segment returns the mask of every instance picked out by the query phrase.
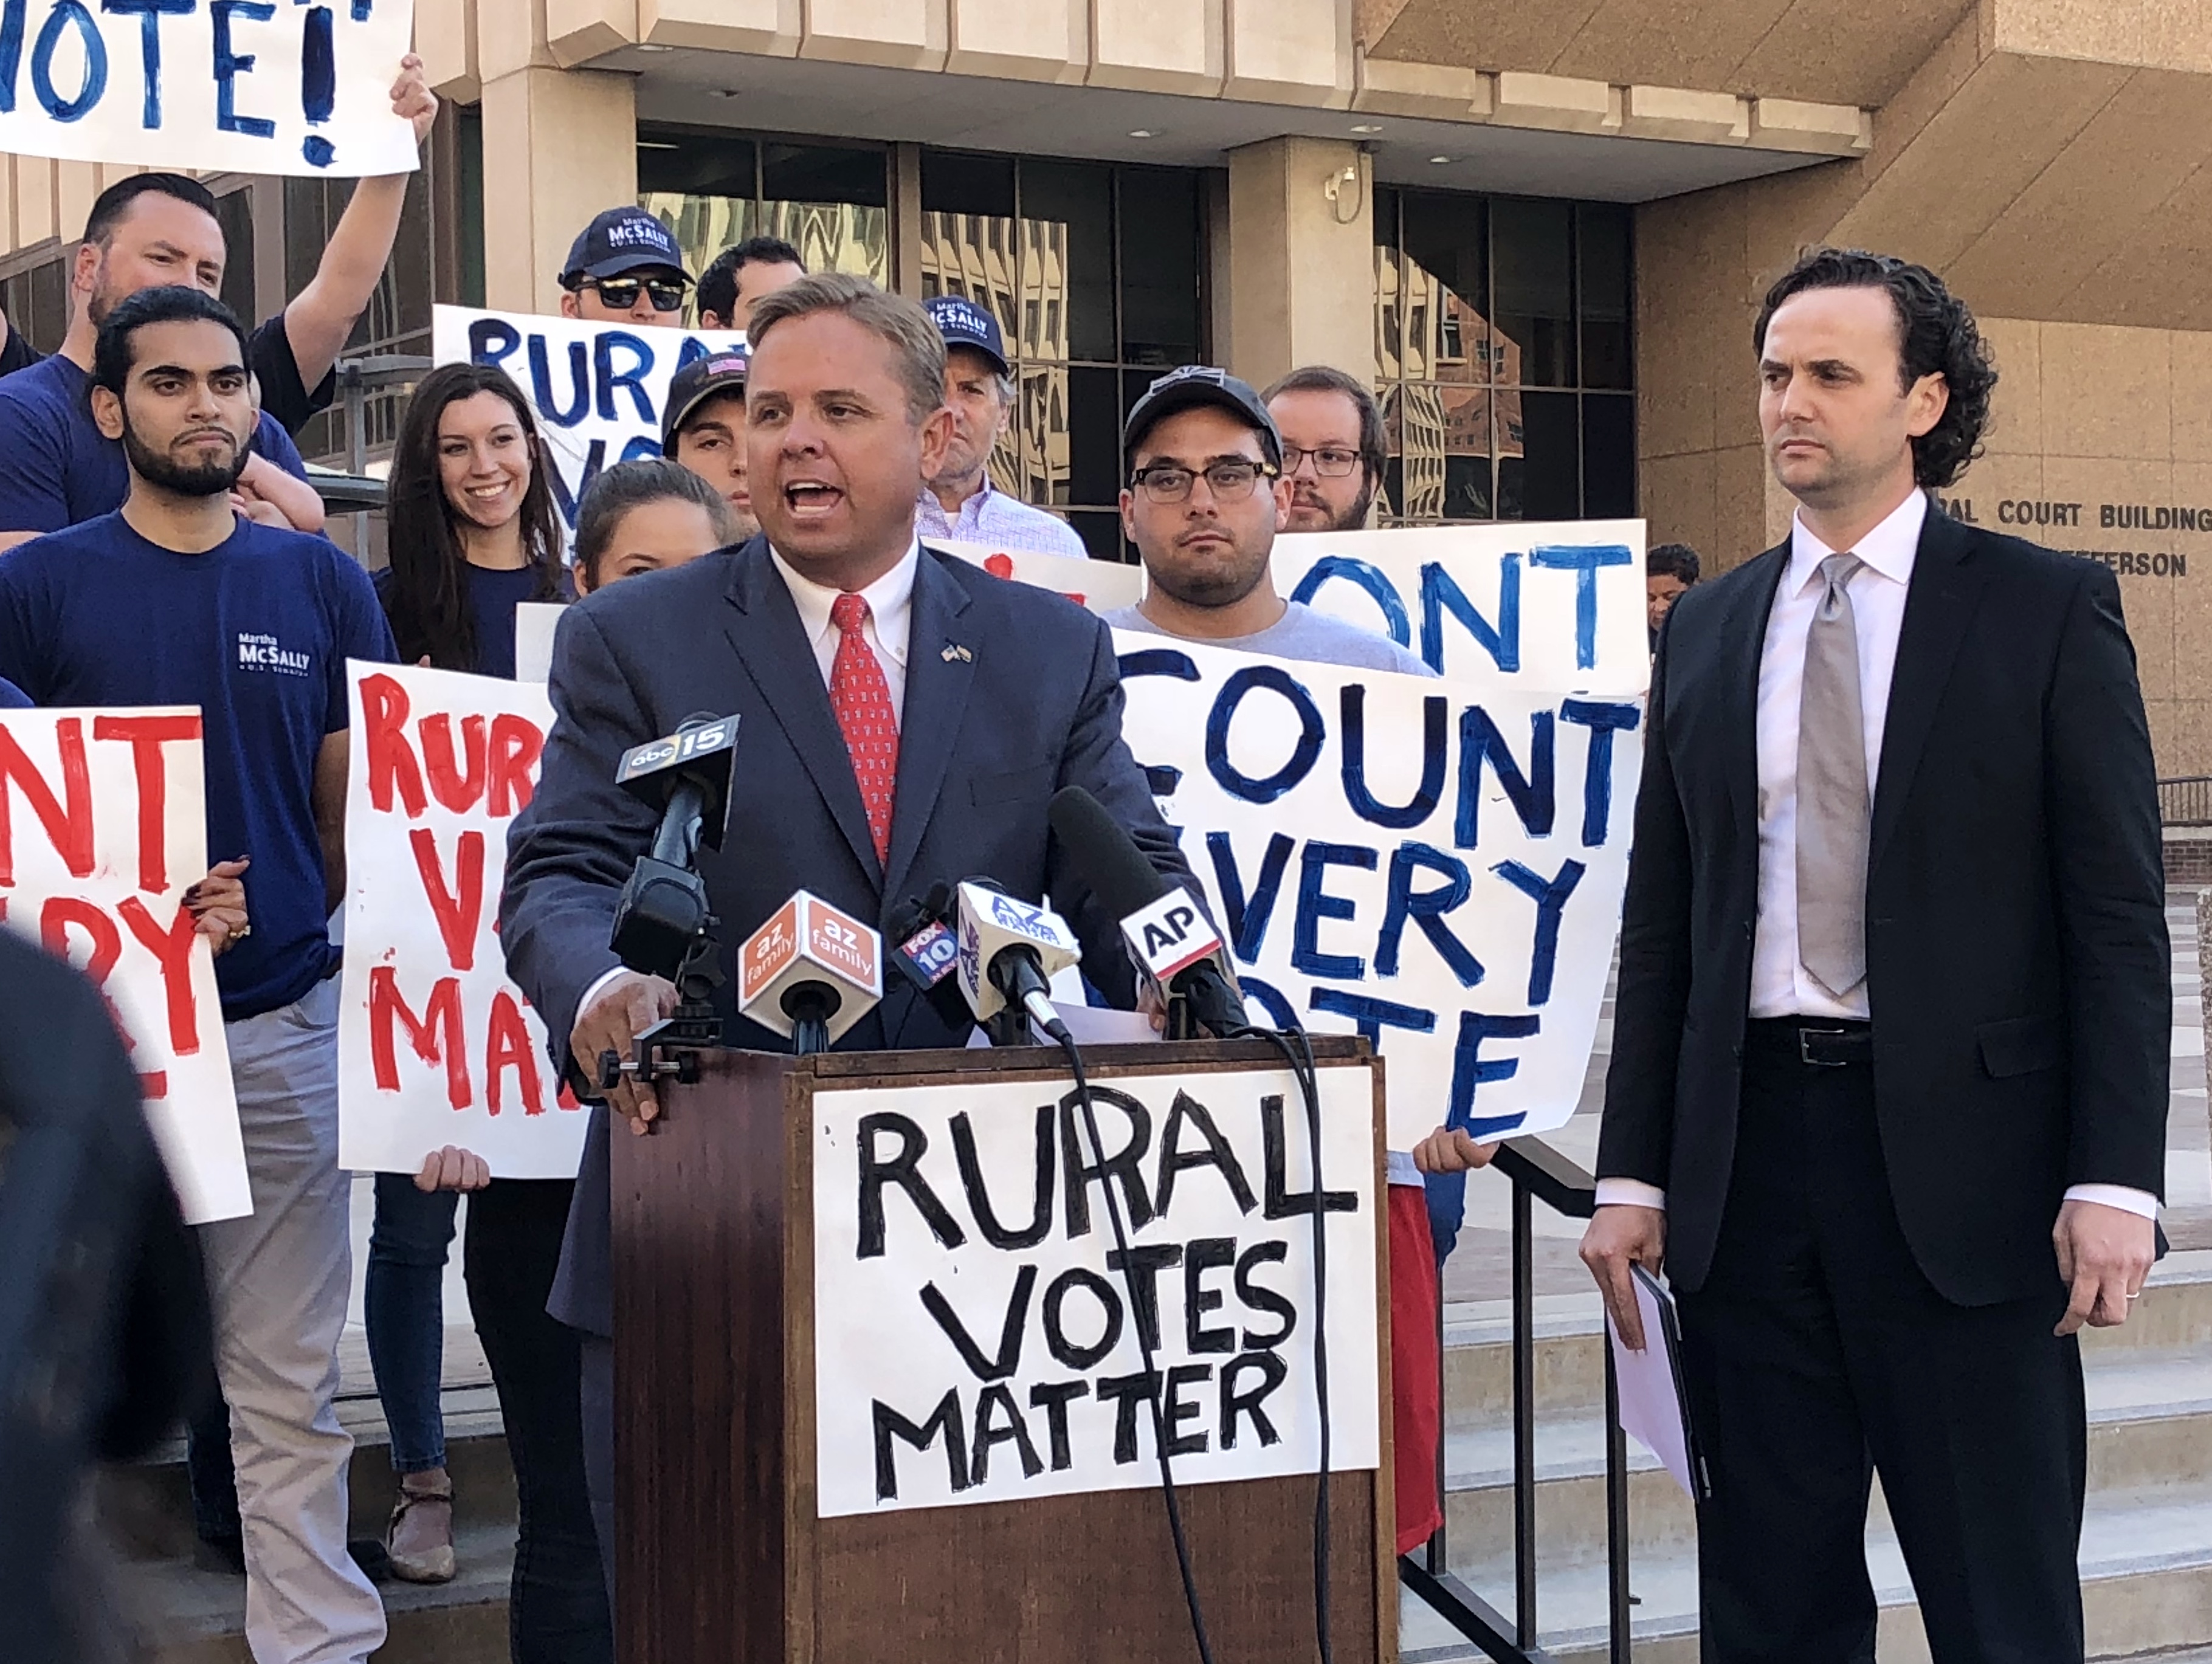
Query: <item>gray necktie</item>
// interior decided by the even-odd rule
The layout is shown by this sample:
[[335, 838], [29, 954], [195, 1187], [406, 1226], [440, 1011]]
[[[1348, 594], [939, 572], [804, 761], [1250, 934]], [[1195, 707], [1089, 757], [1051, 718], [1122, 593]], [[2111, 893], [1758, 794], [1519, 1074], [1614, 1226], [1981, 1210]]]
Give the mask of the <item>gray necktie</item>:
[[1802, 689], [1796, 775], [1796, 862], [1799, 958], [1808, 973], [1829, 994], [1840, 999], [1859, 985], [1866, 975], [1864, 911], [1870, 810], [1855, 616], [1846, 587], [1864, 565], [1855, 555], [1837, 553], [1820, 562], [1825, 589], [1807, 635]]

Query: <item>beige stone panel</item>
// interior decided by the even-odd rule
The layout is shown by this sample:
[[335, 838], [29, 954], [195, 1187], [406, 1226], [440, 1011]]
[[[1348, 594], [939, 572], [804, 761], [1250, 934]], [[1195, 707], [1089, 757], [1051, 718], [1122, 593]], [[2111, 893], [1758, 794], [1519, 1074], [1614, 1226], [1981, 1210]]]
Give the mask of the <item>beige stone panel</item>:
[[1714, 400], [1730, 288], [1740, 288], [1742, 264], [1741, 197], [1729, 191], [1710, 191], [1642, 205], [1635, 216], [1636, 298], [1639, 451], [1645, 456], [1708, 451], [1717, 445]]
[[15, 208], [15, 248], [21, 249], [59, 235], [55, 165], [50, 159], [20, 155], [10, 158]]
[[951, 73], [1060, 83], [1080, 83], [1089, 63], [1089, 0], [949, 0], [947, 70]]
[[798, 53], [803, 33], [802, 0], [637, 0], [641, 40], [658, 45], [789, 58]]
[[1406, 6], [1407, 0], [1354, 0], [1353, 20], [1355, 39], [1364, 48], [1380, 39]]
[[1549, 67], [1553, 73], [1631, 82], [1644, 82], [1677, 87], [1739, 90], [1729, 80], [1729, 72], [1761, 35], [1779, 20], [1790, 0], [1735, 0], [1728, 7], [1715, 7], [1706, 0], [1605, 0], [1563, 46]]
[[1493, 78], [1479, 71], [1455, 66], [1420, 64], [1371, 58], [1360, 49], [1355, 52], [1355, 88], [1351, 107], [1360, 112], [1447, 119], [1486, 118], [1492, 112], [1494, 100]]
[[[2049, 500], [2080, 501], [2082, 505], [2079, 530], [2039, 531], [2024, 527], [2021, 534], [2048, 546], [2106, 551], [2160, 551], [2184, 547], [2171, 532], [2106, 529], [2098, 525], [2100, 506], [2110, 504], [2166, 505], [2173, 502], [2173, 470], [2168, 461], [2053, 456], [2045, 459], [2043, 472], [2044, 495]], [[2120, 579], [2124, 606], [2146, 698], [2173, 697], [2175, 677], [2175, 583], [2196, 580], [2123, 575]], [[2045, 330], [2045, 354], [2049, 364], [2053, 331]]]
[[1087, 84], [1143, 91], [1206, 96], [1218, 95], [1225, 77], [1224, 0], [1092, 0], [1091, 59]]
[[2035, 527], [2032, 507], [2023, 517], [2013, 505], [2047, 501], [2042, 458], [2034, 456], [1986, 454], [1969, 465], [1959, 479], [1936, 494], [1953, 517], [1989, 531], [2024, 537], [2046, 544], [2075, 546], [2080, 535], [2077, 528]]
[[2156, 771], [2160, 779], [2212, 774], [2212, 701], [2172, 700], [2147, 704]]
[[2084, 58], [2201, 74], [2212, 73], [2212, 8], [2203, 0], [1997, 0], [1990, 6], [1994, 50], [2069, 58]]
[[1762, 98], [1748, 101], [1747, 139], [1757, 148], [1843, 156], [1865, 155], [1872, 148], [1874, 126], [1872, 114], [1852, 106]]
[[[2128, 70], [2014, 57], [1989, 59], [1930, 119], [1828, 234], [1832, 241], [1904, 255], [1945, 270], [2079, 134], [2126, 79]], [[2014, 315], [2022, 312], [2003, 295], [1968, 294], [1978, 308]]]
[[2172, 455], [2177, 465], [2193, 462], [2212, 462], [2212, 332], [2175, 331], [2167, 337], [2171, 366]]
[[1224, 0], [1226, 33], [1224, 96], [1296, 106], [1349, 108], [1354, 87], [1352, 0]]
[[2124, 244], [2212, 154], [2212, 78], [2144, 70], [2134, 73], [2076, 136], [1999, 214], [1986, 231], [1957, 258], [1948, 275], [1963, 293], [1978, 297], [2000, 296], [2006, 311], [2047, 318], [2109, 258], [2116, 242]]
[[92, 163], [64, 161], [57, 163], [56, 213], [58, 234], [65, 240], [80, 240], [92, 203], [101, 188], [97, 166]]
[[1506, 70], [1497, 75], [1492, 119], [1502, 124], [1562, 131], [1618, 134], [1622, 127], [1623, 89], [1600, 81]]
[[479, 77], [486, 82], [529, 67], [552, 67], [556, 64], [547, 41], [546, 0], [476, 0], [477, 23], [477, 60]]
[[1649, 543], [1683, 542], [1697, 550], [1708, 562], [1717, 546], [1717, 452], [1706, 452], [1642, 459], [1638, 464], [1639, 510], [1647, 521]]
[[1984, 317], [1977, 320], [1998, 372], [1999, 381], [1992, 398], [1992, 417], [1985, 443], [1990, 457], [2019, 455], [2040, 459], [2045, 449], [2043, 416], [2040, 325], [2032, 320]]
[[[1285, 137], [1230, 151], [1229, 279], [1235, 302], [1231, 313], [1230, 366], [1237, 374], [1261, 386], [1300, 364], [1327, 363], [1344, 369], [1365, 382], [1373, 379], [1373, 248], [1370, 164], [1351, 143]], [[1358, 170], [1359, 210], [1343, 222], [1322, 187], [1347, 167]]]
[[584, 64], [637, 41], [638, 21], [635, 0], [544, 0], [547, 47], [554, 61], [565, 68]]
[[1778, 21], [1747, 47], [1723, 84], [1767, 95], [1880, 108], [1913, 77], [1954, 28], [1974, 15], [1975, 0], [1862, 0], [1861, 3], [1838, 6], [1830, 0], [1794, 0]]
[[2189, 580], [2124, 575], [2119, 578], [2124, 618], [2136, 655], [2138, 680], [2146, 701], [2171, 699], [2178, 690], [2177, 614], [2179, 588]]
[[911, 70], [942, 70], [948, 52], [947, 0], [805, 0], [805, 33], [799, 51], [800, 57]]
[[[2212, 531], [2106, 534], [2131, 539], [2153, 549], [2164, 548], [2187, 558], [2186, 574], [2172, 580], [2174, 604], [2172, 696], [2184, 700], [2212, 701]], [[2178, 462], [2172, 465], [2171, 501], [2177, 506], [2212, 510], [2212, 463]]]
[[2051, 323], [2041, 329], [2045, 450], [2050, 457], [2150, 459], [2163, 465], [2172, 457], [2170, 339], [2166, 332], [2102, 325]]
[[486, 304], [495, 308], [551, 313], [559, 310], [559, 272], [571, 241], [591, 216], [606, 207], [636, 200], [635, 81], [629, 75], [536, 67], [485, 83], [483, 102]]
[[415, 50], [423, 58], [429, 85], [440, 96], [464, 103], [474, 102], [481, 96], [481, 78], [478, 72], [477, 0], [434, 0], [415, 9], [413, 26]]
[[2105, 224], [2085, 225], [2078, 234], [2098, 240], [2109, 250], [2108, 258], [2063, 303], [2057, 315], [2084, 320], [2182, 330], [2212, 331], [2212, 285], [2205, 278], [2212, 265], [2212, 166], [2198, 169], [2147, 218], [2118, 232]]
[[[1715, 452], [1715, 528], [1710, 568], [1716, 572], [1733, 568], [1778, 543], [1788, 522], [1789, 500], [1773, 487], [1761, 446], [1755, 446], [1727, 447]], [[1778, 496], [1778, 505], [1770, 502], [1770, 495]]]
[[1969, 9], [1936, 45], [1893, 95], [1879, 103], [1879, 118], [1875, 124], [1874, 143], [1867, 156], [1864, 180], [1869, 184], [1899, 156], [1928, 124], [1954, 98], [1967, 86], [1986, 57], [1977, 16]]
[[[1384, 33], [1364, 36], [1372, 57], [1492, 70], [1506, 69], [1548, 71], [1557, 61], [1565, 43], [1574, 39], [1603, 4], [1605, 0], [1408, 0]], [[1622, 81], [1649, 78], [1641, 70], [1619, 76]]]
[[1751, 102], [1726, 93], [1704, 92], [1681, 88], [1633, 84], [1624, 89], [1621, 131], [1625, 136], [1716, 144], [1740, 144], [1752, 137]]

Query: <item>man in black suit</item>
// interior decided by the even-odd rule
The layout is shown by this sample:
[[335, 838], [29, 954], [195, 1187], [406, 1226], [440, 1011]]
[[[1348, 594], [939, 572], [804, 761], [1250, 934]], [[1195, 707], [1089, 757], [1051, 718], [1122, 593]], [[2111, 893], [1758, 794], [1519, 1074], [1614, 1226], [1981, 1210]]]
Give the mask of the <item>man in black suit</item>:
[[[728, 834], [700, 863], [735, 987], [734, 950], [799, 888], [880, 927], [903, 901], [940, 882], [986, 874], [1017, 895], [1048, 897], [1077, 929], [1091, 983], [1126, 1006], [1136, 991], [1117, 931], [1050, 837], [1046, 809], [1057, 789], [1082, 785], [1116, 817], [1164, 874], [1189, 877], [1120, 732], [1122, 701], [1111, 636], [1100, 621], [1054, 593], [1000, 579], [917, 543], [915, 502], [950, 442], [941, 335], [920, 308], [856, 277], [811, 276], [761, 300], [752, 316], [747, 393], [748, 475], [763, 535], [739, 547], [594, 592], [561, 622], [550, 683], [556, 714], [534, 799], [514, 825], [501, 920], [508, 969], [588, 1079], [603, 1049], [629, 1055], [635, 1034], [672, 1011], [677, 995], [666, 981], [623, 969], [608, 945], [617, 896], [654, 831], [657, 815], [614, 782], [622, 753], [703, 713], [741, 718]], [[611, 1556], [608, 1112], [595, 1110], [550, 1311], [584, 1333], [586, 1443], [604, 1559]], [[900, 984], [839, 1042], [842, 1049], [961, 1046], [968, 1036]], [[638, 1133], [658, 1113], [650, 1087], [624, 1083], [611, 1094], [611, 1108]], [[724, 1027], [729, 1044], [781, 1051], [787, 1042], [731, 1013]]]
[[1680, 1303], [1686, 1389], [1714, 1493], [1699, 1519], [1705, 1658], [1720, 1664], [1854, 1664], [1873, 1659], [1877, 1607], [1862, 1549], [1871, 1470], [1879, 1473], [1938, 1664], [2081, 1664], [2085, 1642], [2076, 1566], [2087, 1448], [2078, 1328], [2122, 1323], [2153, 1262], [2168, 1094], [2169, 963], [2152, 754], [2117, 583], [2108, 568], [1956, 523], [1929, 501], [1975, 455], [1996, 377], [1971, 316], [1930, 272], [1889, 258], [1820, 250], [1773, 287], [1757, 323], [1762, 431], [1775, 477], [1799, 503], [1788, 541], [1677, 599], [1661, 635], [1625, 913], [1617, 1014], [1598, 1163], [1600, 1205], [1582, 1249], [1629, 1345], [1642, 1346], [1629, 1266], [1666, 1266]]

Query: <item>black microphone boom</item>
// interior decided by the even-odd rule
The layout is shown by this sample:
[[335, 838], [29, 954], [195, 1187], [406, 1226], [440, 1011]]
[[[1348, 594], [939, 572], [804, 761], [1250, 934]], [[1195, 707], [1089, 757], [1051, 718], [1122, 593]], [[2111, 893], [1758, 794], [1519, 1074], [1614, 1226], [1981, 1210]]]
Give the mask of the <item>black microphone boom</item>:
[[629, 750], [618, 763], [617, 783], [663, 811], [647, 854], [640, 857], [618, 900], [610, 944], [626, 967], [675, 981], [693, 944], [702, 938], [713, 923], [704, 883], [696, 867], [701, 846], [720, 848], [729, 802], [738, 718], [696, 714], [674, 734]]

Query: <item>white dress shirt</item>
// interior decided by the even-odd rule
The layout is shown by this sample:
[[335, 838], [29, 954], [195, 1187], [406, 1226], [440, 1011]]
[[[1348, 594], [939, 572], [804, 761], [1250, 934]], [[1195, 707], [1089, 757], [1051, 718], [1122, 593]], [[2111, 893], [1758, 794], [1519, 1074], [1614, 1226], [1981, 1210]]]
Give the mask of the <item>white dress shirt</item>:
[[[883, 669], [895, 720], [902, 728], [905, 672], [910, 637], [913, 593], [921, 550], [918, 537], [898, 563], [860, 592], [870, 605], [863, 635]], [[835, 627], [830, 611], [841, 592], [803, 576], [771, 548], [771, 562], [788, 590], [827, 687], [830, 683], [842, 633]], [[615, 978], [629, 973], [619, 966], [605, 973], [587, 987], [577, 1007], [580, 1013]]]
[[[1796, 781], [1804, 659], [1808, 630], [1825, 590], [1819, 568], [1832, 554], [1850, 552], [1865, 563], [1847, 586], [1856, 631], [1869, 804], [1879, 796], [1878, 766], [1908, 588], [1929, 505], [1923, 493], [1917, 489], [1848, 552], [1832, 550], [1794, 517], [1789, 562], [1773, 600], [1762, 650], [1756, 702], [1758, 917], [1753, 942], [1747, 1015], [1753, 1019], [1797, 1017], [1866, 1021], [1870, 1014], [1865, 981], [1838, 999], [1820, 987], [1800, 963], [1797, 934]], [[2129, 1187], [2095, 1184], [2070, 1187], [2065, 1199], [2095, 1202], [2155, 1218], [2156, 1197]], [[1597, 1203], [1664, 1207], [1664, 1190], [1637, 1181], [1615, 1178], [1599, 1181]]]

